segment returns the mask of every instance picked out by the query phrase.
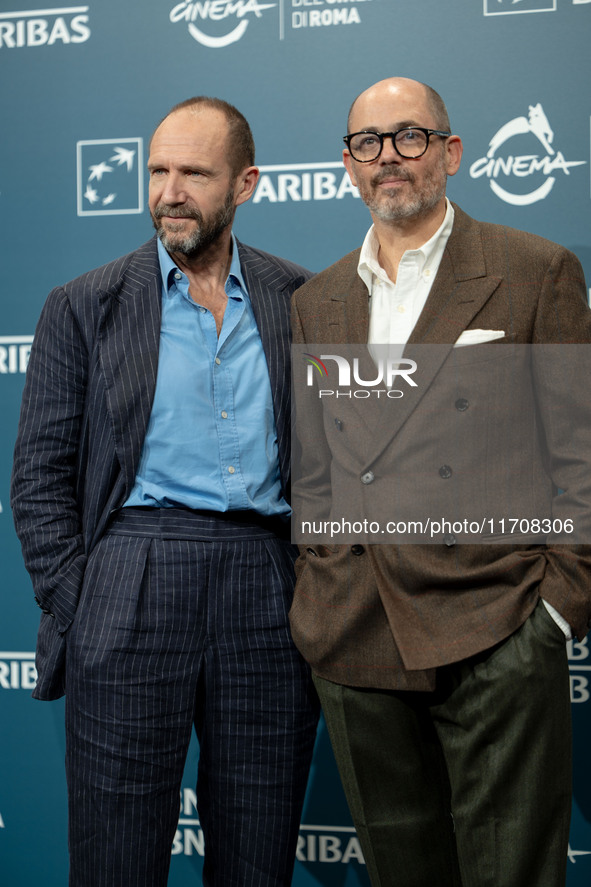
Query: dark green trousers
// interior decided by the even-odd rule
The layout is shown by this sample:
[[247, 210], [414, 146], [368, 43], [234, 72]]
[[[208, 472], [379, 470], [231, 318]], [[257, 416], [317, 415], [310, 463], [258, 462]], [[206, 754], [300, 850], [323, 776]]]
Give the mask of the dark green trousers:
[[568, 665], [564, 635], [540, 602], [524, 625], [501, 644], [472, 658], [439, 669], [437, 689], [432, 693], [410, 693], [354, 688], [315, 678], [341, 777], [373, 887], [562, 887], [565, 883], [571, 803], [571, 730]]

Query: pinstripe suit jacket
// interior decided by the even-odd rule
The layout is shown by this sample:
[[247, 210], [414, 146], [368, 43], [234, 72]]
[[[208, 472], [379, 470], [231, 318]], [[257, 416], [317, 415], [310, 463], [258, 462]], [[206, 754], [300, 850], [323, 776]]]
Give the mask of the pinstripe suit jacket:
[[[338, 684], [424, 691], [433, 687], [435, 668], [484, 651], [503, 640], [524, 622], [541, 596], [559, 610], [582, 639], [591, 621], [591, 546], [513, 544], [508, 540], [494, 544], [304, 545], [296, 567], [298, 578], [290, 619], [295, 643], [317, 674]], [[454, 226], [428, 299], [408, 343], [442, 346], [420, 379], [420, 386], [399, 401], [382, 433], [366, 435], [345, 418], [342, 431], [321, 415], [315, 422], [310, 411], [302, 420], [306, 437], [311, 438], [303, 483], [296, 482], [295, 499], [299, 500], [301, 488], [311, 515], [329, 518], [334, 488], [346, 499], [370, 495], [375, 485], [364, 486], [359, 480], [366, 471], [375, 472], [376, 482], [402, 460], [412, 489], [412, 477], [425, 476], [424, 518], [431, 502], [438, 502], [439, 466], [448, 460], [462, 462], [462, 435], [459, 417], [475, 417], [483, 402], [477, 369], [479, 345], [460, 349], [466, 364], [444, 377], [454, 343], [466, 329], [503, 330], [506, 334], [496, 344], [591, 343], [591, 319], [582, 270], [576, 257], [564, 248], [541, 238], [497, 225], [478, 223], [455, 206]], [[294, 344], [367, 344], [369, 316], [367, 288], [357, 274], [359, 249], [317, 275], [293, 295]], [[586, 395], [573, 405], [550, 439], [553, 481], [569, 494], [563, 498], [570, 508], [591, 510], [591, 459], [568, 459], [570, 439], [588, 435], [591, 424], [590, 400]], [[539, 443], [515, 451], [511, 472], [512, 482], [536, 486]], [[519, 432], [521, 419], [515, 398], [508, 398], [501, 415]], [[355, 455], [357, 471], [340, 476], [340, 453]], [[475, 410], [460, 414], [454, 405], [458, 398], [470, 398]], [[427, 471], [423, 447], [443, 457]], [[333, 516], [348, 518], [357, 512], [340, 509]], [[345, 410], [345, 400], [333, 409]]]
[[[65, 634], [75, 615], [88, 555], [104, 531], [111, 514], [125, 502], [134, 482], [153, 401], [157, 372], [161, 310], [161, 277], [155, 237], [137, 250], [52, 291], [42, 311], [30, 356], [16, 446], [11, 495], [15, 524], [42, 616], [37, 645], [38, 682], [33, 696], [51, 700], [64, 694], [63, 676]], [[284, 489], [288, 491], [290, 439], [289, 302], [292, 292], [312, 275], [306, 269], [239, 243], [240, 260], [268, 364], [276, 422], [281, 476]]]

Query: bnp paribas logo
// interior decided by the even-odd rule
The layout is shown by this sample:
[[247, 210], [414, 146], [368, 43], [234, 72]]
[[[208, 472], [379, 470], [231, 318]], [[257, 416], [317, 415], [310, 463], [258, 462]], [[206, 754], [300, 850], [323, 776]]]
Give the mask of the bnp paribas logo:
[[77, 142], [77, 215], [84, 216], [131, 214], [143, 213], [143, 142], [141, 138], [83, 140]]
[[192, 38], [204, 47], [215, 48], [226, 47], [240, 40], [244, 35], [250, 22], [262, 18], [264, 13], [276, 7], [278, 3], [266, 3], [259, 0], [199, 0], [199, 2], [191, 2], [184, 0], [171, 9], [169, 17], [172, 23], [185, 23]]

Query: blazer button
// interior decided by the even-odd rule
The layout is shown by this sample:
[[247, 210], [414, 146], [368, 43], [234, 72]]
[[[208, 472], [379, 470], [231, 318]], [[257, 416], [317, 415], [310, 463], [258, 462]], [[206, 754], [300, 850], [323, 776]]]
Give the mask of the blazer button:
[[454, 534], [450, 533], [443, 536], [443, 542], [446, 546], [451, 547], [456, 544], [456, 538]]
[[370, 470], [363, 474], [360, 479], [363, 484], [370, 484], [374, 481], [375, 477], [373, 472]]
[[360, 544], [354, 544], [351, 548], [351, 554], [358, 556], [362, 555], [364, 552], [364, 546]]
[[439, 468], [439, 474], [442, 479], [447, 479], [451, 477], [453, 473], [452, 469], [449, 465], [444, 465]]
[[457, 410], [462, 412], [467, 410], [469, 406], [469, 401], [465, 398], [458, 398], [455, 403], [455, 407]]

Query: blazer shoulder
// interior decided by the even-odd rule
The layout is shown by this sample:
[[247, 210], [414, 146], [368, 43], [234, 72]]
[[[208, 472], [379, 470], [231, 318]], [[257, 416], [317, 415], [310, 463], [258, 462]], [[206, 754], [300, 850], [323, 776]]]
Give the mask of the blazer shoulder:
[[258, 277], [266, 277], [273, 278], [272, 282], [275, 287], [281, 288], [289, 286], [298, 287], [313, 276], [314, 272], [298, 264], [254, 247], [244, 244], [237, 240], [241, 263], [247, 272]]
[[101, 293], [117, 293], [123, 286], [127, 286], [139, 289], [155, 276], [160, 275], [156, 238], [154, 237], [137, 249], [127, 254], [89, 271], [61, 286], [56, 288], [65, 292], [73, 306], [80, 300], [87, 302], [94, 295]]
[[575, 254], [562, 245], [541, 236], [501, 224], [474, 220], [454, 204], [455, 219], [450, 244], [461, 246], [470, 243], [472, 237], [478, 237], [487, 258], [487, 266], [507, 263], [507, 258], [514, 258], [523, 263], [539, 264], [546, 266], [555, 259], [561, 257], [578, 260]]
[[305, 302], [311, 299], [313, 300], [340, 290], [348, 285], [352, 279], [356, 282], [359, 278], [357, 272], [361, 248], [359, 247], [346, 255], [316, 275], [297, 290], [293, 298], [299, 302]]

